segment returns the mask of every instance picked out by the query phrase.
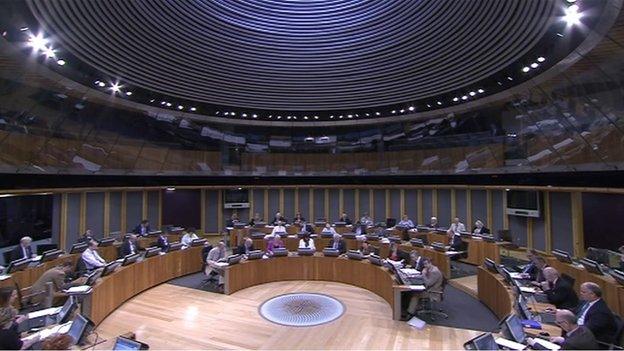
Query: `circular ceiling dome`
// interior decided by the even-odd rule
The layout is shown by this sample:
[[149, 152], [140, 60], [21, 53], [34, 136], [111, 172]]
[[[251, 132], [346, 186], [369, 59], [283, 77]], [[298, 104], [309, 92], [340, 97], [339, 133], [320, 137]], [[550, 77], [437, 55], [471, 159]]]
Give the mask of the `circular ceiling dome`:
[[29, 0], [28, 4], [40, 23], [71, 53], [98, 70], [138, 87], [183, 99], [215, 105], [285, 111], [318, 111], [385, 106], [438, 96], [474, 84], [495, 74], [529, 52], [542, 37], [555, 17], [556, 1], [464, 0], [243, 0], [111, 0], [103, 1], [81, 0]]

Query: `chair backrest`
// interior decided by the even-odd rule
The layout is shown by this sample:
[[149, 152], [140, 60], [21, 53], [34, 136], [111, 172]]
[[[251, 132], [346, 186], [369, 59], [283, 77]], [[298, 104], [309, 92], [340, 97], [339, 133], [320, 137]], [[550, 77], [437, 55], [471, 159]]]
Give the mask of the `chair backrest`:
[[617, 327], [616, 332], [616, 337], [614, 341], [615, 344], [619, 346], [624, 346], [624, 321], [620, 315], [614, 314], [614, 319], [615, 317]]
[[498, 235], [501, 240], [513, 243], [513, 238], [511, 233], [510, 230], [499, 230], [498, 233]]
[[81, 255], [77, 260], [75, 270], [75, 276], [78, 277], [82, 276], [87, 270], [87, 268], [86, 264], [83, 259]]
[[562, 278], [568, 282], [571, 286], [574, 286], [575, 280], [573, 277], [565, 273], [562, 273], [561, 275], [561, 279]]

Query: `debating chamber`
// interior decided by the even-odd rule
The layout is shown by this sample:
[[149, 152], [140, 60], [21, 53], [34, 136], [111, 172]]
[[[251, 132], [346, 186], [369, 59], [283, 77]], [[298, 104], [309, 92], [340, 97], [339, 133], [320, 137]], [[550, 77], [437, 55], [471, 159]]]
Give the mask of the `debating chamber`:
[[624, 341], [624, 0], [0, 0], [0, 350], [233, 350], [623, 350]]

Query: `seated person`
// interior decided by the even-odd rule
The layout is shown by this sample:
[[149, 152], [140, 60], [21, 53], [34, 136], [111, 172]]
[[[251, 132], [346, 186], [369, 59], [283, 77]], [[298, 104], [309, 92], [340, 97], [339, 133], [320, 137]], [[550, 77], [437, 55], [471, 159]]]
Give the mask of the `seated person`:
[[310, 239], [310, 234], [306, 235], [299, 241], [299, 248], [309, 248], [315, 251], [316, 251], [314, 241], [311, 237]]
[[91, 240], [95, 240], [95, 239], [92, 233], [91, 229], [87, 229], [77, 240], [76, 243], [83, 243], [88, 244]]
[[543, 269], [545, 281], [541, 283], [541, 287], [548, 299], [548, 302], [554, 305], [559, 309], [565, 309], [574, 310], [577, 308], [579, 300], [571, 284], [565, 279], [561, 278], [557, 270], [551, 267], [547, 267]]
[[277, 234], [278, 233], [285, 233], [287, 232], [285, 226], [284, 228], [283, 222], [277, 222], [274, 227], [271, 233], [273, 236]]
[[483, 222], [481, 220], [477, 220], [475, 223], [475, 227], [474, 227], [472, 232], [473, 234], [482, 235], [488, 235], [490, 234], [490, 230], [486, 227], [485, 227]]
[[217, 265], [221, 260], [222, 263], [226, 256], [226, 251], [225, 242], [222, 240], [220, 240], [217, 246], [216, 246], [210, 250], [207, 256], [206, 263], [206, 267], [205, 274], [208, 276], [219, 275], [218, 282], [219, 286], [223, 286], [223, 276], [224, 272], [223, 268]]
[[184, 234], [181, 239], [181, 243], [186, 246], [190, 246], [193, 240], [199, 239], [195, 232], [195, 228], [190, 227]]
[[203, 246], [201, 255], [202, 259], [202, 262], [206, 263], [207, 257], [210, 251], [213, 247], [211, 243], [209, 241], [205, 241], [207, 242], [204, 242], [204, 246]]
[[286, 222], [286, 220], [279, 211], [277, 211], [273, 219], [270, 223], [273, 225], [278, 225], [278, 223], [285, 224]]
[[237, 254], [241, 254], [248, 255], [250, 251], [254, 250], [253, 244], [253, 240], [252, 239], [248, 237], [244, 237], [242, 243], [238, 246], [234, 252]]
[[540, 255], [538, 253], [535, 249], [530, 249], [528, 250], [527, 251], [527, 258], [529, 262], [523, 269], [521, 273], [527, 274], [529, 277], [531, 281], [535, 281], [537, 277], [538, 269], [534, 262], [534, 258]]
[[332, 227], [330, 223], [326, 223], [325, 226], [321, 232], [321, 233], [326, 234], [330, 234], [334, 235], [337, 234], [337, 233], [333, 227]]
[[449, 229], [449, 231], [447, 231], [447, 235], [449, 240], [450, 251], [463, 251], [464, 247], [464, 243], [462, 239], [460, 234], [454, 232]]
[[388, 259], [395, 261], [398, 261], [405, 260], [409, 259], [409, 255], [405, 252], [399, 249], [399, 245], [397, 243], [393, 242], [390, 246], [389, 252]]
[[156, 246], [160, 247], [162, 249], [160, 250], [167, 251], [170, 245], [168, 241], [167, 232], [166, 230], [162, 232], [159, 235], [157, 239]]
[[300, 212], [297, 212], [293, 220], [293, 224], [295, 224], [302, 225], [300, 224], [305, 223], [305, 219], [301, 214]]
[[544, 258], [540, 256], [535, 256], [533, 259], [534, 264], [536, 268], [536, 277], [534, 282], [533, 283], [534, 285], [538, 285], [546, 280], [544, 274], [543, 270], [548, 267], [549, 267]]
[[[597, 341], [591, 330], [590, 330], [584, 326], [577, 325], [577, 318], [575, 314], [568, 310], [557, 310], [555, 317], [555, 322], [563, 331], [563, 336], [557, 337], [551, 337], [550, 341], [561, 345], [561, 350], [593, 350], [598, 349]], [[529, 344], [533, 344], [532, 340], [528, 340]]]
[[[82, 285], [86, 283], [87, 279], [86, 277], [81, 277], [73, 281], [69, 280], [68, 277], [71, 273], [74, 265], [71, 261], [67, 261], [44, 272], [31, 287], [31, 294], [33, 295], [30, 299], [30, 304], [39, 304], [44, 303], [43, 308], [47, 308], [58, 304], [63, 298], [68, 295], [62, 291], [70, 287]], [[50, 296], [44, 293], [47, 291], [47, 283], [51, 283], [52, 288]]]
[[226, 221], [226, 227], [234, 227], [235, 224], [239, 222], [240, 222], [237, 212], [235, 210], [231, 216], [229, 220]]
[[426, 225], [430, 228], [435, 229], [439, 228], [438, 219], [436, 218], [438, 217], [432, 216], [428, 225]]
[[361, 244], [359, 250], [363, 255], [368, 255], [372, 254], [379, 255], [379, 249], [371, 245], [370, 244], [367, 240], [365, 240], [361, 242]]
[[426, 257], [419, 255], [419, 254], [416, 250], [412, 250], [409, 254], [409, 265], [413, 268], [421, 272], [424, 267], [423, 259]]
[[420, 306], [420, 299], [427, 298], [436, 302], [440, 301], [444, 278], [440, 270], [434, 265], [432, 263], [430, 259], [425, 257], [421, 261], [423, 266], [422, 273], [423, 282], [426, 290], [422, 292], [417, 292], [413, 294], [410, 300], [409, 306], [407, 310], [410, 316], [415, 315], [417, 310]]
[[98, 243], [92, 239], [89, 244], [86, 250], [81, 254], [81, 258], [84, 262], [88, 271], [91, 271], [98, 268], [105, 266], [107, 262], [97, 253], [98, 247]]
[[314, 227], [304, 221], [302, 221], [301, 223], [300, 221], [301, 228], [300, 233], [306, 233], [309, 235], [315, 234], [314, 233]]
[[268, 255], [273, 255], [273, 250], [276, 248], [283, 248], [285, 247], [284, 243], [279, 235], [271, 235], [273, 236], [269, 236], [266, 250]]
[[342, 212], [341, 216], [339, 217], [337, 222], [343, 222], [347, 225], [351, 225], [352, 223], [350, 219], [346, 213], [347, 212]]
[[329, 243], [329, 244], [328, 248], [332, 248], [337, 250], [342, 254], [346, 253], [347, 250], [345, 241], [340, 234], [334, 233], [332, 239]]
[[148, 235], [151, 230], [148, 220], [145, 219], [141, 221], [141, 223], [134, 228], [133, 233], [139, 235], [139, 236], [143, 236]]
[[408, 218], [407, 214], [404, 214], [401, 220], [396, 226], [405, 228], [410, 229], [414, 228], [414, 223]]
[[617, 324], [613, 313], [610, 309], [607, 304], [602, 298], [602, 290], [598, 284], [591, 282], [586, 282], [580, 285], [580, 297], [585, 303], [579, 307], [578, 318], [578, 324], [584, 326], [590, 330], [599, 342], [610, 344], [616, 342], [616, 332]]
[[27, 258], [33, 258], [37, 256], [33, 251], [31, 246], [32, 238], [28, 236], [20, 238], [20, 244], [15, 247], [11, 252], [11, 261]]
[[126, 237], [122, 243], [120, 249], [120, 258], [122, 258], [128, 255], [130, 255], [138, 253], [139, 251], [138, 243], [136, 234], [131, 234], [126, 236]]
[[34, 343], [39, 341], [39, 338], [34, 338], [29, 341], [24, 342], [20, 337], [20, 333], [18, 331], [18, 324], [19, 324], [27, 320], [27, 317], [23, 315], [19, 315], [17, 310], [13, 307], [17, 296], [16, 290], [12, 287], [0, 288], [0, 349], [5, 350], [14, 350], [27, 349]]
[[259, 222], [263, 222], [263, 220], [260, 215], [259, 213], [255, 213], [253, 218], [249, 221], [249, 225], [252, 226]]
[[459, 234], [466, 231], [465, 225], [462, 223], [460, 221], [458, 217], [454, 217], [452, 222], [448, 230], [448, 232], [452, 233]]
[[374, 224], [373, 220], [366, 211], [363, 216], [360, 219], [360, 224], [366, 226], [371, 226]]

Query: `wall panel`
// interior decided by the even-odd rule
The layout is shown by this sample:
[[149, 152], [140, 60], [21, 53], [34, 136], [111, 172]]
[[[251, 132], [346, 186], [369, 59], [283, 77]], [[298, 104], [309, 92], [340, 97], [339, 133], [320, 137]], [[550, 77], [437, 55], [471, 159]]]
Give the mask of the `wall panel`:
[[387, 217], [386, 214], [386, 191], [381, 189], [376, 189], [373, 191], [374, 197], [374, 210], [373, 219], [375, 223], [385, 221]]
[[309, 189], [305, 188], [299, 188], [298, 193], [298, 207], [301, 214], [308, 222], [313, 223], [315, 219], [310, 217], [309, 194]]
[[492, 224], [487, 223], [487, 192], [484, 190], [471, 190], [472, 219], [467, 219], [466, 226], [472, 228], [476, 220], [480, 220], [485, 223], [486, 227], [490, 228], [492, 231]]
[[467, 230], [470, 225], [470, 218], [467, 218], [467, 199], [466, 190], [462, 189], [456, 189], [455, 192], [455, 207], [456, 211], [455, 214], [459, 217], [462, 222], [464, 222], [467, 228]]
[[338, 189], [329, 189], [329, 220], [332, 222], [337, 221], [340, 216], [340, 190]]
[[509, 216], [509, 229], [512, 235], [513, 243], [522, 246], [527, 246], [527, 217], [517, 216], [513, 216]]
[[104, 236], [103, 229], [104, 231], [104, 200], [105, 194], [102, 192], [96, 192], [94, 193], [86, 193], [86, 216], [85, 221], [86, 225], [86, 229], [91, 229], [94, 235], [99, 238]]
[[272, 219], [273, 217], [272, 215], [266, 214], [264, 212], [264, 189], [254, 189], [252, 190], [253, 194], [253, 201], [252, 218], [255, 213], [259, 213], [261, 218], [269, 217], [268, 220]]
[[159, 216], [160, 211], [159, 204], [159, 191], [148, 191], [147, 200], [148, 198], [147, 211], [147, 218], [150, 222], [151, 228], [156, 229], [160, 219]]
[[[218, 233], [218, 212], [221, 210], [218, 205], [219, 190], [206, 190], [205, 203], [205, 214], [204, 212], [206, 226], [205, 231], [208, 233]], [[254, 202], [255, 204], [255, 197]]]
[[142, 218], [142, 210], [143, 196], [141, 191], [130, 191], [126, 193], [126, 226], [125, 231], [130, 232], [141, 222]]
[[432, 190], [430, 189], [423, 189], [422, 192], [423, 219], [425, 223], [429, 223], [430, 218], [433, 216], [437, 216], [439, 220], [440, 220], [439, 216], [437, 212], [435, 213], [432, 212]]
[[280, 205], [279, 200], [279, 189], [273, 188], [272, 189], [268, 189], [268, 209], [269, 213], [267, 215], [268, 220], [271, 221], [274, 217], [276, 212], [279, 211], [281, 212], [282, 210], [279, 205]]
[[404, 193], [405, 212], [412, 221], [416, 224], [418, 224], [418, 204], [417, 197], [418, 191], [415, 189], [407, 189]]
[[552, 247], [554, 249], [558, 249], [566, 251], [573, 254], [572, 218], [571, 207], [571, 193], [555, 192], [550, 192], [551, 212]]
[[[369, 189], [360, 189], [359, 192], [359, 217], [363, 217], [365, 213], [370, 213], [370, 194], [368, 190]], [[359, 220], [359, 218], [358, 218], [354, 220]]]
[[[325, 218], [325, 189], [314, 189], [313, 193], [314, 199], [313, 197], [314, 205], [313, 211], [314, 220], [322, 218]], [[325, 220], [327, 220], [332, 221], [329, 218]]]
[[498, 231], [503, 229], [504, 225], [503, 216], [504, 216], [503, 191], [501, 190], [491, 190], [492, 198], [492, 219], [493, 223], [488, 223], [488, 228], [492, 229], [492, 233], [496, 235]]
[[60, 243], [61, 219], [61, 202], [62, 194], [53, 194], [52, 221], [52, 232], [51, 239], [53, 243]]
[[437, 189], [437, 207], [438, 221], [441, 226], [445, 227], [449, 227], [451, 222], [451, 193], [449, 189]]
[[401, 191], [398, 189], [392, 189], [388, 192], [390, 192], [390, 204], [389, 209], [390, 207], [390, 213], [387, 214], [387, 217], [391, 218], [395, 218], [397, 220], [397, 224], [401, 219], [402, 215], [401, 210], [401, 202], [400, 204], [401, 198]]
[[545, 226], [544, 216], [542, 211], [542, 216], [539, 218], [532, 218], [533, 224], [532, 223], [533, 239], [533, 248], [539, 250], [544, 251], [546, 247]]
[[122, 231], [121, 224], [121, 205], [122, 197], [121, 192], [110, 192], [110, 197], [109, 201], [110, 205], [109, 212], [109, 230], [112, 232], [117, 232]]
[[66, 251], [70, 249], [72, 244], [78, 239], [80, 234], [79, 230], [80, 216], [80, 207], [81, 193], [70, 193], [67, 197], [67, 228], [65, 246]]
[[344, 189], [343, 192], [343, 211], [345, 211], [349, 217], [353, 220], [355, 216], [355, 190], [351, 189]]
[[295, 201], [294, 196], [295, 192], [294, 189], [285, 189], [283, 190], [284, 198], [283, 214], [291, 223], [295, 215]]

